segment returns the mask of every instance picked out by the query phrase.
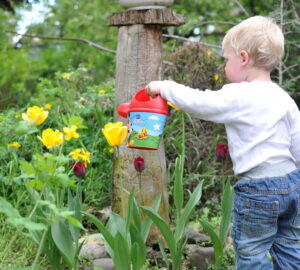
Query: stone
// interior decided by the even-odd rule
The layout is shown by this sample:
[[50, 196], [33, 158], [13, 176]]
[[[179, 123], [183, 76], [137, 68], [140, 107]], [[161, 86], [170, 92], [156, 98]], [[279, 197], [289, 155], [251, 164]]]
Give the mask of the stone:
[[191, 229], [186, 228], [184, 232], [186, 237], [187, 237], [187, 243], [190, 244], [194, 244], [199, 243], [208, 242], [210, 241], [210, 237], [206, 235], [195, 231]]
[[103, 269], [104, 270], [113, 270], [115, 269], [112, 259], [108, 258], [100, 258], [102, 259], [98, 259], [94, 260], [93, 265], [95, 267], [102, 267]]
[[214, 259], [214, 248], [212, 247], [200, 247], [196, 245], [187, 245], [187, 248], [189, 251], [187, 256], [191, 266], [196, 268], [198, 270], [207, 270], [209, 264], [214, 264], [215, 260]]
[[97, 244], [91, 243], [92, 244], [87, 244], [82, 246], [79, 256], [85, 259], [93, 259], [108, 258], [108, 255], [106, 251], [104, 246], [101, 246]]

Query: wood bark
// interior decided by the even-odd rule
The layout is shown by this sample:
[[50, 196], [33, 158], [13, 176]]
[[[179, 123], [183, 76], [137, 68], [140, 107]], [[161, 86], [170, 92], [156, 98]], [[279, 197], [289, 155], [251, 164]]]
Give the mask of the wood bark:
[[[144, 88], [151, 80], [162, 80], [162, 28], [163, 24], [142, 24], [140, 18], [144, 17], [135, 14], [144, 14], [144, 11], [127, 12], [130, 14], [120, 16], [119, 20], [114, 19], [114, 25], [123, 25], [119, 27], [116, 69], [116, 108], [122, 103], [129, 102], [137, 91]], [[162, 218], [169, 222], [168, 197], [165, 154], [163, 141], [162, 139], [158, 150], [144, 150], [127, 148], [126, 144], [120, 147], [120, 156], [115, 158], [113, 180], [112, 211], [122, 215], [126, 214], [127, 209], [128, 195], [132, 186], [135, 186], [135, 197], [139, 204], [146, 205], [152, 205], [159, 194], [162, 195], [159, 213]], [[141, 156], [145, 159], [146, 168], [141, 174], [141, 181], [139, 182], [139, 174], [134, 167], [134, 158]], [[153, 225], [148, 239], [148, 243], [156, 243], [160, 235], [157, 228]], [[127, 126], [127, 119], [121, 118], [116, 112], [115, 121], [121, 121]], [[124, 24], [123, 16], [124, 16], [131, 22], [137, 21], [137, 24]], [[160, 22], [161, 17], [157, 17], [157, 22]], [[169, 13], [166, 10], [162, 11]], [[152, 22], [156, 21], [153, 18]]]

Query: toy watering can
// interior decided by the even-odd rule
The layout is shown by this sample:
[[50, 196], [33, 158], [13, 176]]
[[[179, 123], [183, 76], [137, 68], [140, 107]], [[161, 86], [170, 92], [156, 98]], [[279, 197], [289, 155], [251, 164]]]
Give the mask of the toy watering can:
[[129, 135], [128, 140], [127, 147], [132, 148], [145, 149], [150, 150], [154, 150], [158, 149], [160, 141], [168, 114], [168, 108], [167, 101], [165, 100], [159, 95], [154, 98], [152, 98], [148, 95], [144, 89], [137, 92], [132, 99], [130, 103], [124, 103], [118, 106], [117, 111], [120, 116], [129, 119]]

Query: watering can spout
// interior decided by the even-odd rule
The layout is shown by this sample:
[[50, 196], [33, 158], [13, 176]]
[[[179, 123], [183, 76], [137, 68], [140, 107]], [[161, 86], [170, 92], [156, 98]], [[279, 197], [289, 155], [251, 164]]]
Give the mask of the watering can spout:
[[122, 117], [125, 118], [129, 117], [128, 116], [130, 105], [130, 103], [123, 103], [119, 105], [117, 109], [118, 114]]

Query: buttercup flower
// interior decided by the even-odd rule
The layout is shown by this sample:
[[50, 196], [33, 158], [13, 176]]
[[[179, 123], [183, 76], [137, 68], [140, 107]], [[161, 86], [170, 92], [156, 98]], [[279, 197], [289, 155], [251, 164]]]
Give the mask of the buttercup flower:
[[73, 171], [75, 175], [75, 176], [80, 177], [84, 177], [86, 174], [86, 167], [84, 163], [85, 162], [75, 162], [77, 163], [73, 163], [69, 164], [73, 167]]
[[37, 136], [38, 138], [43, 144], [45, 146], [49, 149], [53, 149], [57, 147], [62, 144], [63, 140], [63, 133], [58, 130], [53, 131], [51, 128], [47, 128], [49, 129], [43, 130], [42, 135], [42, 137], [38, 136]]
[[52, 105], [50, 104], [45, 104], [44, 107], [45, 109], [49, 109], [49, 111], [52, 107]]
[[220, 159], [225, 159], [228, 152], [228, 145], [221, 144], [217, 144], [216, 149], [217, 158]]
[[37, 126], [42, 124], [48, 116], [48, 111], [46, 111], [42, 108], [37, 106], [33, 106], [28, 108], [26, 113], [22, 113], [22, 119], [30, 123], [37, 125]]
[[145, 163], [144, 158], [139, 156], [140, 157], [135, 158], [134, 161], [134, 166], [136, 170], [136, 171], [141, 172], [145, 169]]
[[64, 127], [63, 130], [65, 134], [65, 139], [68, 141], [72, 139], [73, 138], [77, 138], [81, 137], [79, 135], [76, 131], [77, 130], [77, 126], [76, 125], [72, 125], [69, 129], [69, 127]]
[[219, 80], [219, 75], [217, 74], [215, 75], [214, 76], [214, 80], [217, 81]]
[[64, 79], [69, 80], [71, 79], [71, 74], [69, 73], [64, 73], [63, 76]]
[[71, 159], [78, 160], [82, 160], [84, 162], [86, 169], [87, 167], [87, 163], [90, 163], [90, 152], [86, 151], [86, 150], [82, 148], [80, 149], [76, 149], [68, 154], [73, 158]]
[[97, 91], [99, 92], [97, 93], [101, 94], [105, 94], [106, 91], [102, 89]]
[[128, 132], [128, 128], [127, 126], [123, 126], [123, 123], [121, 122], [117, 122], [113, 123], [111, 122], [107, 124], [102, 129], [102, 133], [103, 133], [106, 139], [110, 146], [119, 146], [123, 143], [127, 136]]
[[179, 108], [170, 102], [167, 102], [168, 105], [176, 110], [180, 110], [180, 108]]
[[8, 146], [11, 147], [15, 148], [19, 148], [22, 146], [17, 142], [11, 142], [13, 143], [9, 143]]

